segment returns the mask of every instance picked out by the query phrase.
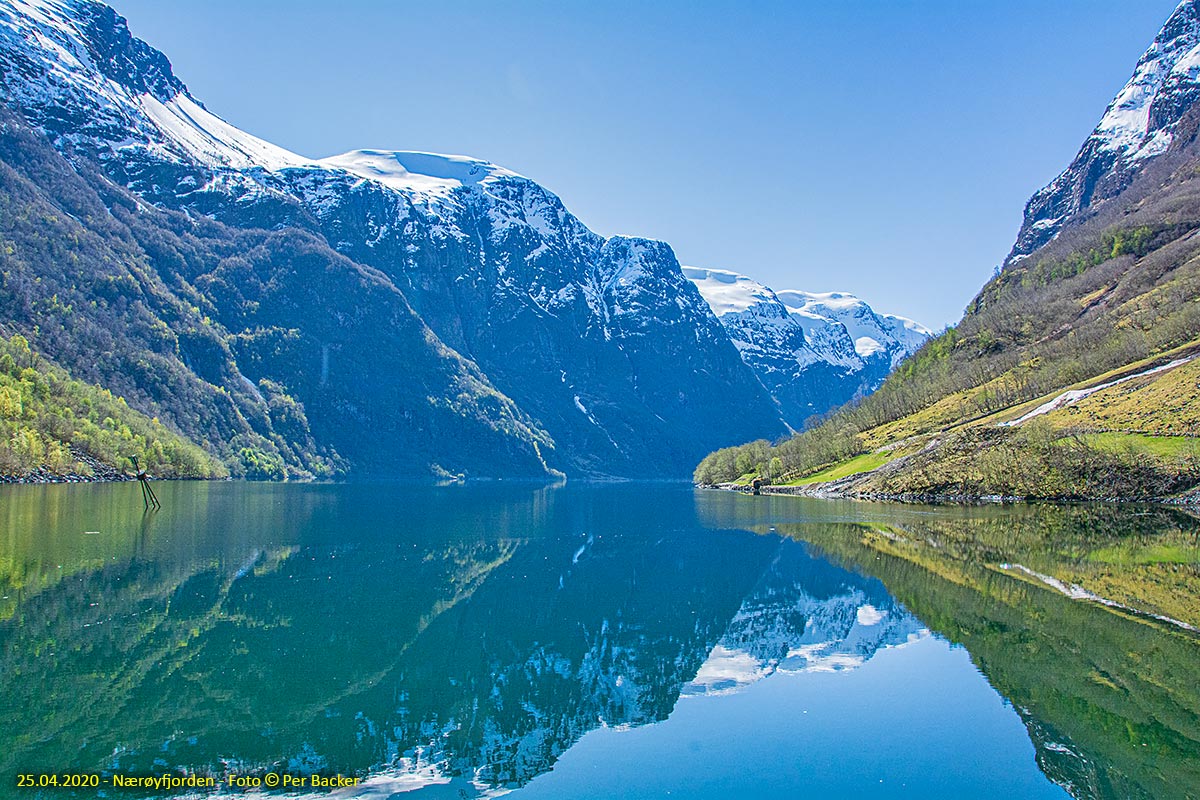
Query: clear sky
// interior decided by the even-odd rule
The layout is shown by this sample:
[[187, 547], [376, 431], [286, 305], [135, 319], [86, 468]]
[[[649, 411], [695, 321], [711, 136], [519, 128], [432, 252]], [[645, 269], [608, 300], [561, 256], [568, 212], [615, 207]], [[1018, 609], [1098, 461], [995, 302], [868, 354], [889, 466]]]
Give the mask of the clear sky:
[[1066, 167], [1175, 5], [1174, 0], [859, 0], [855, 2], [616, 2], [493, 0], [414, 2], [355, 0], [111, 0], [135, 34], [165, 52], [188, 87], [209, 109], [245, 130], [307, 156], [325, 156], [360, 147], [470, 154], [512, 168], [552, 189], [583, 222], [601, 234], [636, 234], [668, 241], [685, 264], [737, 270], [774, 287], [855, 292], [879, 310], [910, 316], [935, 329], [954, 321], [1013, 244], [1027, 197]]

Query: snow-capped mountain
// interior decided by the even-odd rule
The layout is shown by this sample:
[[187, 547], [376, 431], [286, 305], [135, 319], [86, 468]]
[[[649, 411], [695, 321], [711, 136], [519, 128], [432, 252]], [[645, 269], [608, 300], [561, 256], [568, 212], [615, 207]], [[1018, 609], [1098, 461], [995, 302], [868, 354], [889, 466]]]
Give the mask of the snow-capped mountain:
[[[679, 266], [669, 245], [645, 239], [597, 236], [572, 215], [555, 194], [517, 173], [475, 158], [364, 149], [320, 160], [301, 156], [240, 130], [206, 109], [173, 73], [166, 57], [131, 35], [123, 17], [93, 0], [3, 0], [0, 4], [0, 59], [4, 104], [46, 136], [83, 176], [101, 175], [158, 207], [212, 218], [237, 229], [306, 230], [401, 294], [442, 344], [481, 372], [476, 378], [497, 389], [549, 435], [535, 447], [552, 465], [570, 472], [629, 475], [685, 475], [701, 456], [717, 447], [787, 431], [777, 408]], [[236, 391], [260, 390], [264, 380], [283, 387], [290, 397], [311, 408], [314, 392], [292, 379], [298, 362], [319, 375], [318, 387], [328, 392], [354, 343], [310, 335], [304, 319], [337, 319], [354, 311], [327, 296], [316, 308], [293, 307], [302, 320], [274, 326], [299, 343], [286, 365], [259, 358], [254, 367], [238, 362]], [[223, 295], [206, 294], [211, 317], [227, 327], [230, 342], [251, 341], [265, 325], [226, 311], [231, 297], [246, 308], [236, 275], [168, 274], [169, 281], [196, 291], [217, 285]], [[456, 413], [460, 401], [433, 393], [431, 400]]]
[[725, 270], [685, 267], [684, 274], [693, 282], [725, 328], [742, 357], [777, 400], [788, 423], [799, 429], [807, 419], [875, 389], [899, 361], [919, 348], [932, 333], [910, 319], [875, 312], [862, 300], [850, 294], [835, 292], [818, 294], [792, 290], [774, 291], [749, 277]]
[[1175, 10], [1138, 63], [1131, 78], [1112, 101], [1069, 167], [1031, 198], [1026, 207], [1023, 224], [1006, 264], [1020, 260], [1057, 236], [1063, 226], [1121, 192], [1146, 165], [1166, 153], [1177, 138], [1195, 136], [1196, 121], [1189, 109], [1200, 96], [1200, 2], [1185, 0]]

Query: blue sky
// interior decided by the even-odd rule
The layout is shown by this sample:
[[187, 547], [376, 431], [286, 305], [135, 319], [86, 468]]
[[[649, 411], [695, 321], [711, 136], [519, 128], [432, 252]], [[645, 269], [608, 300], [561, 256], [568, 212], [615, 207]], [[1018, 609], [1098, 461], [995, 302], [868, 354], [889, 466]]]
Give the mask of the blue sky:
[[367, 147], [465, 154], [485, 158], [539, 180], [596, 232], [640, 235], [666, 240], [685, 264], [737, 270], [777, 288], [853, 291], [880, 310], [903, 314], [935, 328], [953, 322], [1012, 245], [1026, 199], [1067, 165], [1176, 3], [1169, 0], [930, 0], [926, 2], [578, 2], [383, 2], [379, 0], [112, 0], [137, 35], [165, 52], [188, 87], [209, 109], [248, 131], [305, 155], [322, 156]]

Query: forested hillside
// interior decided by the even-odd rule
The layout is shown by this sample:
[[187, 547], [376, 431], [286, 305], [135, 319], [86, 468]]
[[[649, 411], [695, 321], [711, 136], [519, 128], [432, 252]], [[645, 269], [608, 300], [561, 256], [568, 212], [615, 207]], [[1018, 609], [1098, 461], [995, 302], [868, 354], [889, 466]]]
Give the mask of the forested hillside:
[[139, 458], [141, 466], [156, 477], [227, 478], [228, 469], [210, 454], [162, 424], [130, 408], [123, 398], [115, 397], [109, 391], [74, 380], [33, 351], [24, 338], [16, 334], [7, 340], [0, 338], [0, 476], [23, 477], [34, 475], [41, 479], [82, 478], [112, 478], [122, 473], [133, 474], [131, 456]]
[[[447, 472], [508, 469], [513, 474], [547, 474], [539, 444], [552, 453], [552, 443], [473, 367], [434, 338], [397, 290], [378, 273], [338, 255], [320, 238], [296, 229], [277, 231], [229, 227], [209, 219], [151, 207], [89, 168], [89, 161], [68, 162], [37, 132], [0, 107], [0, 331], [24, 333], [34, 347], [78, 379], [104, 387], [198, 443], [225, 462], [233, 475], [262, 479], [325, 477], [343, 474], [352, 458], [361, 472], [429, 474], [431, 459]], [[331, 302], [343, 307], [340, 312], [313, 313]]]

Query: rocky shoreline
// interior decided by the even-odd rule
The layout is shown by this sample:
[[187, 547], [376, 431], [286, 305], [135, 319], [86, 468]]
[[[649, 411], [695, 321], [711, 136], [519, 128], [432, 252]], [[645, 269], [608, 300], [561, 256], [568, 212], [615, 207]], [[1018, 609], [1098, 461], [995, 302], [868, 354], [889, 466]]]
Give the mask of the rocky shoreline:
[[[988, 495], [918, 494], [913, 493], [899, 494], [848, 491], [839, 487], [841, 480], [827, 483], [802, 486], [762, 486], [759, 491], [761, 495], [792, 496], [819, 499], [832, 499], [938, 505], [943, 504], [973, 505], [1009, 504], [1041, 502], [1046, 503], [1067, 503], [1090, 502], [1133, 504], [1150, 503], [1200, 509], [1200, 487], [1177, 496], [1165, 497], [1028, 497], [993, 494]], [[726, 483], [722, 484], [695, 484], [695, 488], [737, 492], [750, 495], [750, 488], [746, 485]]]
[[89, 467], [90, 475], [78, 473], [56, 474], [43, 465], [28, 473], [19, 475], [0, 475], [0, 484], [47, 484], [121, 482], [134, 480], [135, 476], [128, 474], [109, 464], [100, 461], [87, 453], [72, 447], [71, 454], [75, 461]]
[[25, 485], [54, 484], [107, 483], [133, 481], [134, 477], [124, 475], [102, 476], [90, 476], [71, 473], [64, 475], [53, 474], [40, 468], [30, 473], [23, 475], [0, 475], [0, 484]]

